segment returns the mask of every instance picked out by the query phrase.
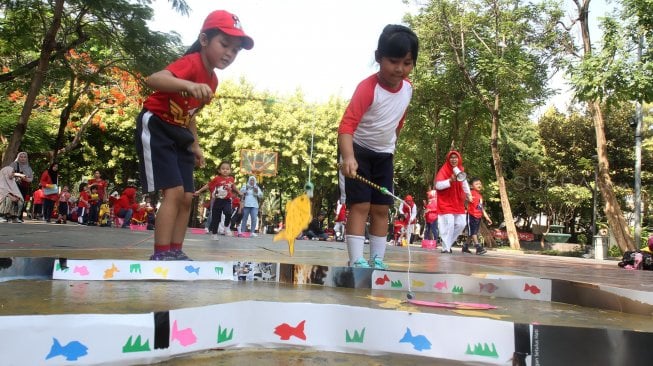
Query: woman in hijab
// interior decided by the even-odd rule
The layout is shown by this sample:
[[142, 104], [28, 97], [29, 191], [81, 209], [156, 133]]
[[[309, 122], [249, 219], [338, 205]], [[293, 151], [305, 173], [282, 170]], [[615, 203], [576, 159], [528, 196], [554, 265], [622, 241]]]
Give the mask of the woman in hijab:
[[452, 150], [447, 155], [445, 162], [436, 175], [436, 179], [438, 222], [439, 230], [442, 241], [442, 253], [452, 253], [452, 247], [457, 238], [462, 232], [466, 224], [466, 218], [465, 199], [471, 200], [471, 193], [469, 185], [464, 175], [464, 169], [462, 163], [462, 158], [459, 152]]
[[[29, 202], [31, 195], [31, 182], [33, 181], [34, 175], [33, 171], [29, 164], [28, 156], [27, 152], [19, 152], [12, 166], [14, 168], [14, 172], [17, 173], [16, 178], [16, 182], [19, 189], [25, 202]], [[18, 216], [18, 220], [22, 222], [23, 213], [26, 209], [26, 205], [23, 205], [22, 212]]]
[[18, 219], [18, 215], [22, 213], [22, 209], [24, 205], [24, 200], [16, 182], [16, 175], [13, 166], [8, 166], [0, 169], [0, 216], [2, 216], [5, 222], [21, 223]]
[[58, 163], [54, 162], [42, 173], [40, 180], [40, 185], [44, 192], [43, 203], [43, 214], [45, 222], [50, 224], [55, 204], [58, 200]]
[[250, 176], [248, 179], [247, 184], [242, 187], [240, 191], [242, 195], [243, 209], [243, 214], [240, 231], [242, 233], [246, 232], [248, 217], [250, 220], [250, 230], [254, 238], [258, 235], [255, 232], [258, 222], [259, 200], [263, 197], [263, 193], [261, 189], [257, 184], [256, 176]]

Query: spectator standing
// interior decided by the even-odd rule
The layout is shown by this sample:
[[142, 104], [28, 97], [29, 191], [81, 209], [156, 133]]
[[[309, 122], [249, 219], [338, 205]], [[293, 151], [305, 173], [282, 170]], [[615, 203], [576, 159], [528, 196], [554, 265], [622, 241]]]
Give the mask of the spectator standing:
[[[476, 249], [476, 254], [481, 255], [486, 253], [487, 251], [484, 247], [479, 244], [478, 234], [480, 227], [481, 221], [484, 217], [490, 226], [492, 221], [485, 210], [483, 197], [480, 193], [482, 189], [482, 182], [478, 177], [471, 180], [472, 187], [471, 192], [472, 198], [468, 205], [468, 218], [467, 216], [469, 234], [468, 238], [474, 245]], [[464, 242], [462, 252], [465, 253], [471, 253], [468, 246], [469, 242]]]
[[250, 222], [250, 228], [251, 236], [256, 237], [256, 230], [258, 223], [259, 202], [263, 196], [263, 190], [258, 186], [256, 177], [252, 175], [248, 179], [247, 184], [243, 185], [240, 191], [243, 197], [243, 217], [241, 222], [240, 233], [246, 232], [248, 219]]
[[459, 152], [452, 150], [447, 155], [445, 162], [436, 175], [436, 181], [438, 216], [438, 223], [440, 235], [442, 242], [442, 253], [452, 253], [452, 247], [457, 238], [465, 228], [466, 220], [465, 200], [471, 201], [471, 193], [467, 180], [459, 178], [464, 170], [462, 163], [462, 158]]
[[88, 183], [84, 182], [80, 183], [79, 190], [79, 196], [77, 202], [77, 220], [79, 224], [86, 225], [88, 222], [89, 212], [91, 204], [90, 203], [91, 198], [89, 192]]
[[52, 218], [55, 204], [59, 200], [58, 195], [58, 163], [54, 162], [49, 165], [48, 169], [43, 172], [40, 179], [40, 184], [44, 194], [43, 199], [43, 218], [46, 223], [50, 223]]
[[209, 182], [196, 191], [193, 195], [197, 196], [208, 189], [211, 193], [213, 198], [213, 204], [211, 210], [211, 217], [210, 230], [212, 234], [211, 240], [219, 241], [218, 234], [218, 228], [221, 222], [221, 217], [224, 216], [224, 226], [225, 230], [224, 234], [231, 237], [233, 234], [229, 229], [231, 217], [231, 196], [240, 194], [235, 185], [235, 181], [231, 173], [231, 163], [228, 161], [222, 161], [218, 168], [218, 174]]
[[94, 177], [88, 181], [90, 191], [93, 192], [93, 187], [97, 187], [98, 202], [105, 202], [108, 198], [107, 190], [108, 182], [103, 179], [101, 174], [97, 169], [94, 173]]
[[69, 203], [71, 196], [68, 185], [64, 185], [62, 188], [61, 193], [59, 197], [58, 210], [58, 218], [57, 223], [62, 224], [66, 224], [68, 219], [69, 209]]

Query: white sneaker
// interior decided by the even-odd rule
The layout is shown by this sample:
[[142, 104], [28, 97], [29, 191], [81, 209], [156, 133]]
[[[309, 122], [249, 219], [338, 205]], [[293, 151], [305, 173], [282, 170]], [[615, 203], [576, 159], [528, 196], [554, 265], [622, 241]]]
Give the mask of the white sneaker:
[[233, 236], [233, 232], [230, 230], [225, 230], [225, 235], [229, 237], [232, 237]]
[[258, 234], [255, 233], [251, 233], [251, 236], [254, 237], [258, 237]]
[[218, 234], [212, 234], [211, 239], [211, 240], [215, 241], [219, 241], [219, 237]]

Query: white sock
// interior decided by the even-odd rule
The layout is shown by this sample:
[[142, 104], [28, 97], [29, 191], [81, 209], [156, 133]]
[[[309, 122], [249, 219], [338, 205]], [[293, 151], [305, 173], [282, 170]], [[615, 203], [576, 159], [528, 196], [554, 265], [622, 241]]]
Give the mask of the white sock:
[[346, 239], [350, 262], [352, 264], [358, 259], [364, 257], [364, 240], [365, 240], [364, 236], [351, 235], [347, 235]]
[[375, 257], [379, 259], [379, 260], [383, 260], [386, 249], [387, 242], [386, 241], [386, 237], [379, 236], [375, 236], [370, 234], [370, 260], [374, 260]]

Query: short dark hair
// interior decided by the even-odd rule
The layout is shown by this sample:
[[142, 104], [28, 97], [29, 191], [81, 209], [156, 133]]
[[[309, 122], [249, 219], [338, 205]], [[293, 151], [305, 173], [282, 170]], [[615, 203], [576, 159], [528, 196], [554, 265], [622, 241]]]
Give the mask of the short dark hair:
[[481, 182], [480, 181], [482, 180], [478, 177], [474, 177], [470, 180], [471, 184], [472, 184], [476, 182], [477, 181]]
[[[199, 40], [199, 35], [198, 37], [195, 41], [187, 50], [184, 54], [184, 56], [187, 55], [194, 53], [200, 52], [202, 48], [201, 44]], [[208, 29], [204, 32], [202, 33], [206, 34], [208, 41], [211, 41], [212, 38], [223, 32], [216, 28], [210, 28], [212, 29]]]
[[413, 65], [416, 65], [418, 55], [419, 43], [417, 35], [408, 27], [401, 25], [390, 24], [385, 26], [379, 38], [376, 53], [376, 58], [378, 62], [382, 57], [391, 57], [396, 58], [405, 56], [410, 52], [413, 58]]
[[83, 182], [79, 185], [79, 192], [82, 192], [84, 189], [88, 184], [89, 183]]

